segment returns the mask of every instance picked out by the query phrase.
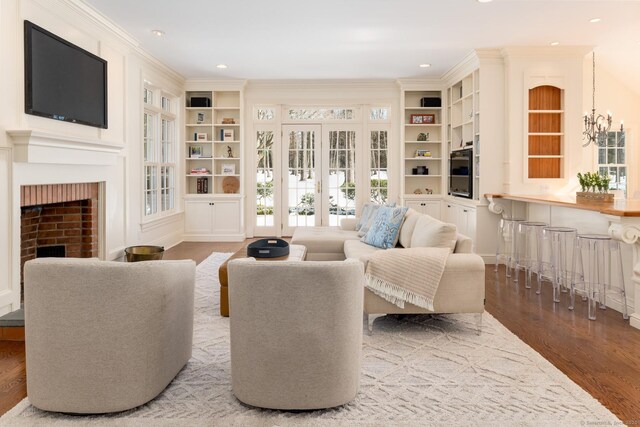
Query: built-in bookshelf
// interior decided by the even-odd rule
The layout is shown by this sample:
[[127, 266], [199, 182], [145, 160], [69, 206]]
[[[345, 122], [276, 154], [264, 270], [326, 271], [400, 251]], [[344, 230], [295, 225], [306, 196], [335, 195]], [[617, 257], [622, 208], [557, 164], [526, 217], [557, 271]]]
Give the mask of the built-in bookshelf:
[[245, 237], [243, 222], [242, 181], [242, 133], [241, 122], [243, 115], [243, 97], [242, 92], [243, 82], [189, 82], [185, 93], [184, 156], [185, 161], [184, 236], [185, 241], [242, 241]]
[[527, 149], [528, 165], [528, 178], [563, 178], [562, 166], [564, 157], [563, 152], [563, 141], [564, 137], [563, 124], [563, 90], [557, 87], [546, 85], [533, 88], [528, 91], [528, 145]]
[[225, 186], [228, 190], [228, 182], [227, 177], [236, 177], [239, 189], [241, 161], [241, 139], [240, 128], [241, 114], [240, 91], [188, 91], [186, 95], [185, 122], [185, 152], [186, 194], [225, 194]]
[[473, 200], [480, 200], [480, 169], [481, 165], [480, 128], [480, 80], [480, 71], [476, 69], [455, 83], [447, 89], [448, 108], [447, 109], [448, 121], [446, 134], [447, 135], [448, 158], [453, 151], [472, 148], [473, 152], [472, 168], [473, 180]]
[[403, 202], [408, 199], [442, 197], [443, 163], [443, 152], [442, 148], [443, 126], [442, 90], [438, 89], [432, 89], [428, 87], [419, 88], [412, 85], [403, 88], [402, 95], [402, 111], [403, 117], [401, 137], [403, 150], [402, 167], [402, 186]]

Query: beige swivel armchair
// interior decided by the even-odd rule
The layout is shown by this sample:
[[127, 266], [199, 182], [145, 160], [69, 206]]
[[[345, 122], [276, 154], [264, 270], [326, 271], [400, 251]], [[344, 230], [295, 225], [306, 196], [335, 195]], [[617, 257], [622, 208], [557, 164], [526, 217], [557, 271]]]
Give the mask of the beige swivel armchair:
[[361, 364], [363, 292], [364, 275], [362, 263], [355, 260], [318, 262], [308, 261], [258, 262], [250, 258], [230, 261], [228, 269], [229, 287], [231, 349], [231, 372], [233, 392], [240, 401], [253, 406], [276, 409], [299, 410], [326, 408], [342, 405], [354, 399], [359, 388]]
[[93, 259], [65, 258], [43, 258], [27, 262], [25, 266], [25, 323], [27, 392], [30, 403], [41, 410], [74, 413], [101, 413], [123, 411], [143, 404], [158, 396], [190, 359], [192, 350], [195, 266], [194, 261], [157, 261], [134, 263], [106, 262]]

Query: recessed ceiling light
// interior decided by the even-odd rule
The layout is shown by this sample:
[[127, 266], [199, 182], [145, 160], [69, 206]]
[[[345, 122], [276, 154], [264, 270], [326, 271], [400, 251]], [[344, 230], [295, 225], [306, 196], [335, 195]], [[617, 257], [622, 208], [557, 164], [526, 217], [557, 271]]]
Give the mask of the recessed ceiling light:
[[596, 23], [601, 21], [601, 18], [593, 18], [588, 21], [591, 23]]
[[424, 64], [420, 64], [419, 67], [422, 68], [427, 68], [431, 67], [431, 64], [427, 63], [422, 63]]
[[556, 46], [560, 44], [559, 42], [555, 41], [553, 42], [551, 42], [550, 45], [552, 46]]
[[476, 0], [480, 3], [487, 3], [493, 1], [491, 0]]
[[216, 67], [219, 69], [224, 69], [228, 68], [227, 65], [223, 64], [218, 64]]
[[151, 30], [151, 33], [156, 36], [158, 37], [162, 37], [165, 33], [164, 32], [160, 30], [154, 29], [155, 30]]

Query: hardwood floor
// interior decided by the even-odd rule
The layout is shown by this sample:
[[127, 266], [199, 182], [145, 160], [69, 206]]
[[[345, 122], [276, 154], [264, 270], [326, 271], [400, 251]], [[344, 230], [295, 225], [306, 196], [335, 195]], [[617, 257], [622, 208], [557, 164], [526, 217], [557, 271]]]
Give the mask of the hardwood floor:
[[[586, 303], [578, 302], [574, 313], [566, 309], [568, 295], [563, 295], [561, 304], [552, 303], [551, 286], [544, 286], [541, 295], [514, 284], [511, 279], [506, 279], [502, 266], [498, 274], [494, 273], [493, 266], [488, 265], [486, 272], [486, 309], [505, 326], [598, 400], [627, 424], [639, 424], [640, 416], [640, 331], [630, 327], [620, 314], [612, 310], [599, 311], [597, 321], [586, 320]], [[0, 341], [0, 414], [5, 413], [26, 396], [25, 352], [23, 342]], [[183, 243], [165, 252], [165, 259], [193, 259], [200, 264], [211, 252], [236, 252], [245, 243]]]

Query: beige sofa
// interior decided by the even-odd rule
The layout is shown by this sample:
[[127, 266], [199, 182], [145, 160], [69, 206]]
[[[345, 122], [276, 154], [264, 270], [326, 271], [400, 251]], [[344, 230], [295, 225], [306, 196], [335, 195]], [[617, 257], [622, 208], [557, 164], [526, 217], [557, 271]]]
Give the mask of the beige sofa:
[[[455, 313], [477, 313], [476, 322], [479, 331], [481, 324], [481, 315], [484, 311], [485, 291], [485, 267], [482, 258], [472, 252], [472, 239], [458, 233], [453, 248], [453, 252], [448, 258], [443, 275], [434, 300], [434, 312], [407, 303], [404, 308], [400, 308], [366, 289], [364, 293], [364, 312], [367, 317], [369, 331], [372, 330], [373, 322], [376, 318], [386, 314]], [[307, 246], [307, 260], [341, 260], [354, 257], [364, 263], [365, 269], [369, 259], [375, 252], [383, 250], [369, 245], [361, 241], [355, 228], [358, 219], [344, 219], [339, 227], [331, 227], [297, 228], [290, 243]], [[399, 247], [410, 247], [414, 233], [422, 233], [419, 224], [433, 223], [438, 220], [428, 217], [431, 221], [419, 221], [420, 216], [426, 216], [410, 209], [407, 215], [419, 215], [411, 221], [405, 220], [400, 230]]]

